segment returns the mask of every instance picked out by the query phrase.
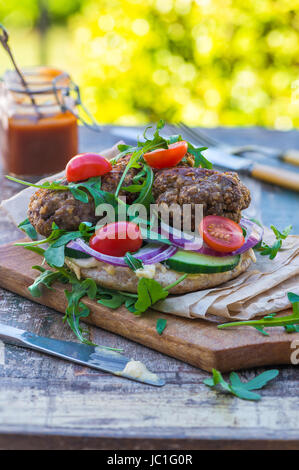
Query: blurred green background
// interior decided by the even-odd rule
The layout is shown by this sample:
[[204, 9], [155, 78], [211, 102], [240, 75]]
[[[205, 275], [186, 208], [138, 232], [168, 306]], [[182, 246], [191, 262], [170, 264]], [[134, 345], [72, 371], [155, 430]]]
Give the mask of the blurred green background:
[[[84, 101], [100, 122], [131, 125], [144, 123], [162, 118], [172, 122], [182, 120], [191, 125], [213, 126], [222, 125], [259, 125], [288, 130], [299, 125], [299, 0], [63, 0], [0, 0], [0, 20], [10, 32], [10, 43], [20, 65], [48, 64], [66, 69], [81, 87]], [[10, 65], [4, 51], [0, 55], [0, 74]]]

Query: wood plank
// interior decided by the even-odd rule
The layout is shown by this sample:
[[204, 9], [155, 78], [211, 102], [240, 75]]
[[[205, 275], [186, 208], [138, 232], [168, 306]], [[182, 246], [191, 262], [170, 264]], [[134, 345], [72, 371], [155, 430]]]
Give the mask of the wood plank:
[[[286, 439], [276, 438], [272, 434], [270, 439], [258, 440], [254, 438], [230, 438], [226, 435], [215, 435], [209, 438], [204, 432], [200, 439], [196, 439], [182, 438], [178, 439], [168, 438], [161, 439], [156, 437], [144, 438], [123, 438], [100, 436], [95, 437], [52, 434], [48, 434], [43, 431], [41, 434], [27, 434], [11, 433], [0, 434], [0, 450], [106, 450], [114, 451], [125, 450], [134, 450], [138, 451], [151, 450], [174, 450], [172, 451], [191, 450], [298, 450], [299, 446], [299, 440], [295, 438]], [[254, 430], [255, 434], [260, 430], [258, 428]]]
[[[189, 383], [185, 380], [184, 385], [168, 381], [165, 387], [158, 389], [109, 376], [97, 371], [91, 374], [85, 369], [86, 374], [48, 379], [45, 388], [44, 377], [28, 378], [24, 386], [24, 376], [13, 380], [9, 377], [1, 381], [0, 407], [1, 411], [0, 440], [1, 446], [1, 434], [18, 434], [18, 429], [26, 430], [25, 434], [33, 434], [37, 436], [67, 436], [75, 438], [81, 436], [90, 444], [100, 437], [114, 445], [126, 445], [117, 442], [119, 437], [125, 437], [136, 446], [138, 442], [162, 441], [169, 449], [177, 441], [178, 449], [183, 440], [200, 448], [208, 441], [217, 441], [217, 447], [222, 448], [231, 445], [234, 438], [239, 442], [251, 441], [252, 447], [272, 444], [284, 440], [285, 446], [299, 443], [298, 413], [299, 407], [295, 384], [292, 396], [287, 399], [277, 381], [272, 381], [262, 393], [264, 399], [259, 403], [240, 400], [230, 395], [215, 392], [207, 387], [199, 380]], [[13, 402], [13, 407], [6, 405]]]
[[[122, 307], [116, 310], [109, 309], [87, 298], [83, 300], [91, 310], [91, 314], [86, 320], [87, 322], [135, 341], [151, 348], [205, 370], [210, 371], [215, 368], [223, 372], [264, 365], [283, 364], [290, 364], [292, 351], [291, 345], [294, 340], [299, 338], [299, 334], [289, 335], [282, 328], [273, 330], [268, 338], [251, 328], [245, 327], [222, 331], [218, 330], [216, 324], [202, 320], [192, 320], [164, 314], [151, 310], [139, 317], [135, 316]], [[34, 253], [12, 245], [8, 244], [0, 247], [0, 285], [5, 288], [30, 299], [64, 313], [66, 306], [64, 292], [65, 286], [58, 284], [54, 295], [52, 290], [44, 289], [42, 297], [37, 299], [32, 297], [27, 288], [34, 280], [37, 275], [32, 266], [40, 263], [40, 257]], [[167, 327], [162, 336], [158, 335], [155, 328], [156, 320], [161, 317], [167, 319]]]

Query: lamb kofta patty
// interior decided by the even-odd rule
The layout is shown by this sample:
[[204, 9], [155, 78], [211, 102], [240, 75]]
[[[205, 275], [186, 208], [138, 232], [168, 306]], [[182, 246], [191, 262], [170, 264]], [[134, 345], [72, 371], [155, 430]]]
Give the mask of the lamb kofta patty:
[[[93, 199], [87, 190], [88, 198], [88, 204], [75, 199], [70, 191], [62, 191], [43, 189], [39, 189], [32, 196], [29, 204], [28, 213], [28, 218], [38, 233], [46, 237], [51, 234], [53, 221], [61, 230], [72, 231], [77, 230], [80, 222], [90, 222], [94, 224], [100, 219], [95, 216], [95, 205]], [[101, 190], [113, 193], [115, 191], [129, 159], [130, 158], [124, 158], [112, 168], [110, 172], [101, 177]], [[124, 180], [123, 186], [129, 186], [132, 182], [132, 178], [138, 171], [136, 168], [129, 171]], [[136, 193], [129, 193], [121, 190], [119, 196], [126, 196], [126, 202], [131, 205], [136, 198]], [[59, 180], [60, 184], [67, 185], [67, 179]]]
[[51, 234], [53, 221], [61, 229], [69, 231], [77, 230], [82, 221], [96, 223], [95, 208], [94, 202], [90, 195], [88, 195], [89, 203], [84, 203], [74, 198], [70, 191], [58, 191], [43, 189], [39, 189], [32, 196], [29, 204], [28, 213], [28, 218], [38, 233], [46, 237]]
[[[249, 190], [240, 180], [237, 174], [233, 172], [222, 172], [215, 170], [199, 168], [177, 167], [156, 172], [153, 188], [153, 194], [156, 204], [160, 204], [165, 203], [169, 207], [173, 202], [182, 206], [185, 204], [203, 204], [203, 216], [212, 215], [224, 216], [238, 223], [241, 218], [241, 211], [249, 206], [251, 199]], [[191, 230], [195, 229], [193, 222]]]

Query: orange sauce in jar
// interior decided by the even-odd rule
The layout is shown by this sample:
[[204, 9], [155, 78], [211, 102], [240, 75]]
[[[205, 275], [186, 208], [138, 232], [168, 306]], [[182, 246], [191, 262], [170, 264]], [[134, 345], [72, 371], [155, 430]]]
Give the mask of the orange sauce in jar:
[[3, 136], [6, 141], [2, 148], [2, 155], [6, 169], [11, 175], [26, 176], [39, 176], [54, 173], [64, 169], [69, 159], [78, 153], [78, 142], [77, 119], [71, 112], [67, 111], [50, 117], [44, 117], [34, 122], [30, 119], [15, 116], [8, 119], [8, 128], [3, 132]]
[[50, 68], [48, 74], [46, 68], [42, 67], [33, 75], [35, 80], [28, 80], [28, 85], [37, 104], [37, 108], [33, 106], [30, 100], [30, 96], [20, 89], [21, 85], [14, 82], [7, 85], [4, 81], [1, 99], [0, 134], [0, 150], [5, 169], [9, 174], [20, 177], [41, 176], [57, 172], [63, 170], [71, 157], [78, 153], [78, 130], [77, 119], [71, 110], [63, 110], [57, 103], [52, 85], [51, 79], [59, 75], [59, 71], [52, 72]]

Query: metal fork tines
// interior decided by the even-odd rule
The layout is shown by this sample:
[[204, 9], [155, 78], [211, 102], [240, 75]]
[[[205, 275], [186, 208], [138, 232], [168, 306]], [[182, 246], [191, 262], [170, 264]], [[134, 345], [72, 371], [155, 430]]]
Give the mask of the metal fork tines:
[[250, 152], [257, 155], [258, 154], [262, 156], [275, 158], [299, 167], [299, 150], [294, 149], [280, 150], [282, 149], [273, 148], [255, 144], [239, 145], [236, 146], [227, 144], [217, 139], [208, 136], [206, 132], [192, 128], [181, 122], [177, 125], [177, 128], [181, 129], [184, 133], [187, 136], [195, 142], [210, 147], [215, 147], [226, 151], [231, 154], [242, 156], [245, 152]]
[[226, 148], [226, 145], [217, 140], [213, 138], [212, 138], [202, 131], [197, 129], [196, 130], [192, 128], [181, 122], [177, 125], [186, 134], [187, 134], [197, 142], [202, 143], [203, 145], [215, 147], [221, 147], [225, 146]]
[[251, 145], [233, 146], [225, 143], [209, 136], [205, 132], [201, 130], [192, 128], [181, 122], [178, 124], [178, 128], [181, 129], [184, 133], [186, 135], [195, 142], [204, 145], [208, 147], [216, 147], [225, 150], [229, 153], [233, 154], [240, 155], [245, 152], [255, 152], [271, 154], [272, 155], [275, 150], [255, 145]]

